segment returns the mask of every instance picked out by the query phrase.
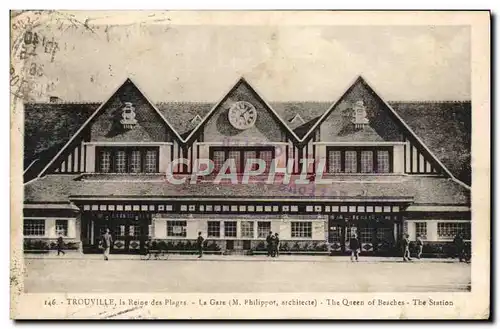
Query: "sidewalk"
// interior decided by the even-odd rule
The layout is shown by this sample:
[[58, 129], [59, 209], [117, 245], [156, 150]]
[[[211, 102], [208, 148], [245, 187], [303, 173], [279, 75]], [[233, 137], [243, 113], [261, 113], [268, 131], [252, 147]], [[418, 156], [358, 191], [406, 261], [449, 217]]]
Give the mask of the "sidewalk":
[[[319, 262], [351, 262], [349, 255], [343, 256], [318, 256], [296, 255], [283, 255], [273, 258], [262, 255], [256, 255], [252, 256], [246, 255], [205, 255], [199, 259], [197, 255], [167, 254], [160, 260], [156, 260], [152, 257], [149, 262], [160, 261], [238, 261], [249, 262], [253, 261], [260, 262]], [[55, 252], [46, 254], [25, 254], [24, 259], [40, 259], [67, 260], [71, 259], [94, 260], [103, 260], [102, 254], [83, 254], [76, 252], [69, 253], [59, 256]], [[360, 257], [359, 263], [402, 263], [402, 257], [368, 257]], [[458, 259], [442, 258], [428, 258], [418, 259], [414, 258], [412, 262], [423, 262], [427, 263], [431, 262], [438, 263], [457, 263]], [[141, 259], [139, 255], [110, 254], [110, 261], [128, 260], [145, 261]]]

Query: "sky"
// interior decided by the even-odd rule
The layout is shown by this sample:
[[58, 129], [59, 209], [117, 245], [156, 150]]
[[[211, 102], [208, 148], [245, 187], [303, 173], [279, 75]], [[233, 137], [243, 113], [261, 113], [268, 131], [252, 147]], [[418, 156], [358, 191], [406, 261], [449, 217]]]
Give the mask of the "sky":
[[43, 24], [35, 29], [41, 36], [58, 41], [59, 48], [52, 63], [46, 53], [28, 59], [28, 63], [43, 64], [43, 75], [36, 78], [37, 87], [46, 91], [31, 96], [38, 101], [45, 101], [50, 96], [56, 96], [66, 101], [104, 101], [128, 77], [132, 78], [152, 101], [217, 101], [229, 90], [239, 77], [243, 76], [269, 101], [335, 101], [360, 74], [388, 101], [434, 100], [470, 100], [470, 29], [465, 26], [355, 26], [315, 25], [299, 26], [274, 24], [264, 25], [190, 25], [129, 23], [125, 25], [101, 24], [88, 20], [88, 29], [81, 24], [69, 25]]

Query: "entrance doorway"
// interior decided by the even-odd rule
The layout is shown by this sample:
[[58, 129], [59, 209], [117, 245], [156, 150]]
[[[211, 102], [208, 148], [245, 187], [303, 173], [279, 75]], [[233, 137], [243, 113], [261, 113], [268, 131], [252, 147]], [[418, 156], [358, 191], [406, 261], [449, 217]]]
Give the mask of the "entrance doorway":
[[393, 253], [395, 251], [397, 238], [396, 235], [399, 230], [400, 223], [397, 216], [393, 215], [363, 214], [340, 214], [329, 216], [328, 241], [331, 246], [331, 250], [335, 252], [349, 252], [349, 241], [354, 234], [358, 237], [361, 247], [361, 252], [364, 253], [381, 255]]
[[131, 212], [100, 212], [98, 213], [92, 213], [84, 214], [82, 224], [85, 229], [82, 229], [82, 240], [87, 241], [87, 245], [85, 249], [96, 251], [100, 249], [102, 243], [101, 238], [108, 228], [113, 239], [113, 244], [111, 248], [111, 253], [139, 253], [144, 247], [150, 233], [151, 217], [149, 213]]

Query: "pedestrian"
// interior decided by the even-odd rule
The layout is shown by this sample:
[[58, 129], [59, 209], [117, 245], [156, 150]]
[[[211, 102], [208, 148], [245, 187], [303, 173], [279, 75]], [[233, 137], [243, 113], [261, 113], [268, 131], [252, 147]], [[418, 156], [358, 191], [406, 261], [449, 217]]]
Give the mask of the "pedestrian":
[[57, 240], [57, 253], [58, 257], [61, 253], [64, 255], [65, 255], [65, 252], [63, 251], [64, 245], [64, 243], [62, 233], [60, 233]]
[[271, 230], [266, 238], [267, 248], [267, 255], [268, 257], [271, 256], [272, 252], [272, 232]]
[[410, 261], [412, 260], [410, 256], [410, 242], [409, 235], [404, 233], [402, 242], [403, 250], [403, 261]]
[[356, 234], [353, 234], [351, 237], [350, 241], [349, 239], [349, 247], [351, 251], [351, 261], [355, 261], [353, 260], [359, 261], [358, 256], [359, 256], [360, 248], [360, 243], [358, 239]]
[[465, 261], [465, 244], [461, 233], [457, 233], [453, 241], [455, 248], [456, 252], [456, 256], [459, 260], [461, 262]]
[[271, 235], [271, 241], [270, 245], [271, 253], [271, 257], [275, 257], [276, 256], [277, 240], [276, 236], [275, 235]]
[[198, 258], [202, 258], [203, 254], [203, 246], [204, 238], [202, 236], [202, 231], [198, 232], [198, 237], [196, 241], [197, 245], [198, 252], [199, 254]]
[[423, 243], [422, 239], [420, 235], [417, 235], [416, 241], [417, 251], [417, 258], [420, 259], [421, 259], [421, 257], [423, 249]]
[[102, 244], [104, 251], [104, 260], [107, 261], [108, 261], [110, 250], [113, 240], [109, 229], [106, 229], [105, 233], [102, 238]]
[[279, 234], [277, 233], [275, 233], [275, 253], [278, 258], [279, 256], [280, 242], [279, 238]]

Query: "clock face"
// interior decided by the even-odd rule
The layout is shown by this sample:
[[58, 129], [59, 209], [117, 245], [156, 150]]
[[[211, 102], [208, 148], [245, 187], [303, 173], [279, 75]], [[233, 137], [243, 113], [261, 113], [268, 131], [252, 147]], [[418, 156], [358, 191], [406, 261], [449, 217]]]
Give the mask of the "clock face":
[[228, 115], [229, 122], [237, 129], [242, 130], [247, 129], [251, 127], [255, 124], [257, 117], [257, 112], [254, 106], [248, 102], [244, 101], [234, 103], [229, 110]]

